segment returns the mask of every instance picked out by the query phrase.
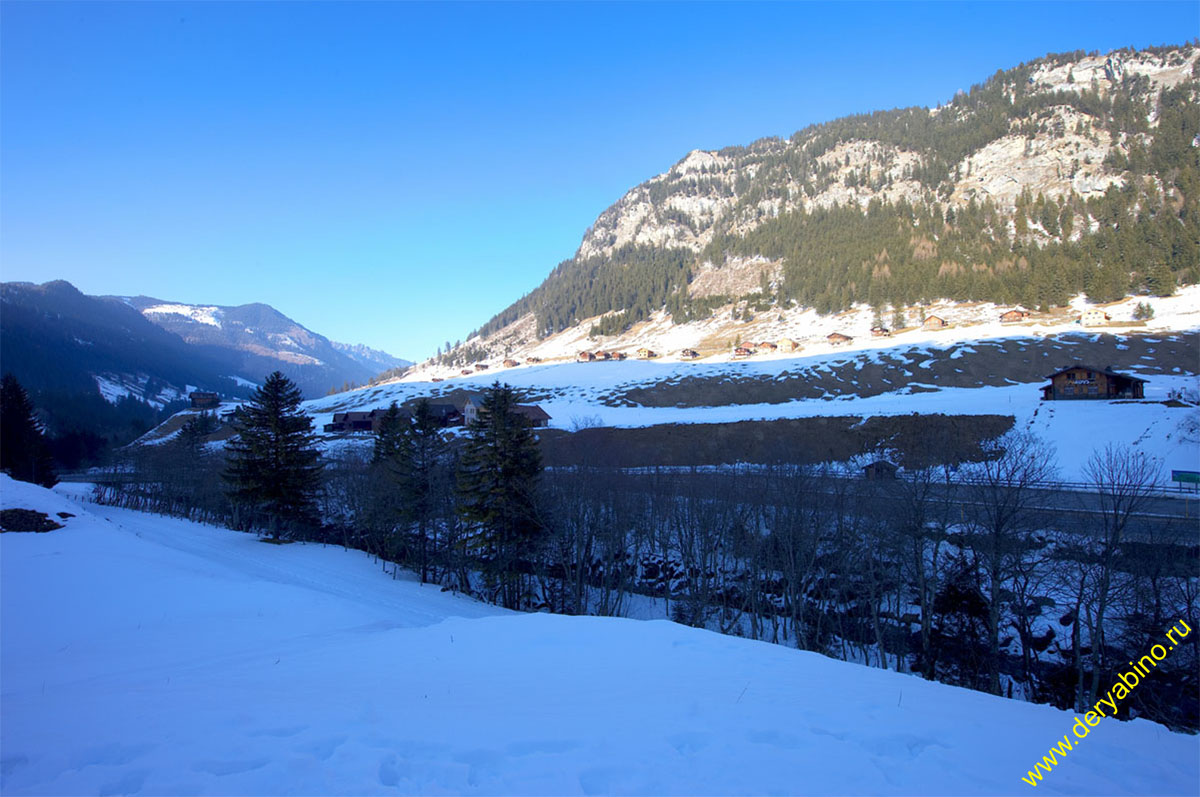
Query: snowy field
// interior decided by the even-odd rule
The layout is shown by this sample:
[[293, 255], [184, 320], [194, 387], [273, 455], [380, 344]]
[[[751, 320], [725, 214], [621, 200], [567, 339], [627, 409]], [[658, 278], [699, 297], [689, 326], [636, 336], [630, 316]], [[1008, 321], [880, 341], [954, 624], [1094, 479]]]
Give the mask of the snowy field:
[[[335, 411], [379, 409], [420, 396], [435, 396], [454, 390], [485, 390], [498, 379], [543, 397], [536, 401], [551, 417], [550, 426], [569, 430], [583, 426], [641, 427], [660, 424], [713, 423], [790, 418], [928, 414], [1013, 416], [1016, 428], [1031, 431], [1055, 447], [1062, 481], [1082, 481], [1084, 466], [1094, 451], [1109, 444], [1127, 446], [1157, 458], [1162, 464], [1165, 481], [1171, 469], [1200, 470], [1200, 409], [1163, 406], [1173, 390], [1195, 395], [1200, 388], [1197, 373], [1147, 374], [1144, 403], [1107, 402], [1042, 402], [1039, 387], [1044, 381], [997, 386], [945, 387], [920, 382], [920, 364], [913, 382], [891, 392], [870, 396], [847, 394], [772, 403], [684, 407], [615, 406], [605, 398], [616, 391], [668, 383], [690, 376], [715, 380], [779, 376], [788, 366], [820, 370], [887, 353], [882, 349], [872, 352], [814, 355], [735, 363], [676, 363], [629, 361], [614, 363], [569, 363], [538, 365], [480, 374], [443, 383], [401, 381], [307, 401], [304, 409], [314, 416], [317, 429], [330, 422]], [[948, 354], [930, 346], [927, 357], [956, 357], [962, 348]]]
[[[1020, 779], [1073, 724], [1073, 715], [775, 646], [657, 621], [514, 614], [388, 575], [362, 553], [311, 545], [274, 546], [223, 529], [73, 501], [69, 484], [54, 493], [0, 476], [0, 505], [74, 514], [58, 532], [0, 535], [0, 659], [3, 722], [0, 728], [1, 792], [16, 794], [1017, 794], [1031, 789]], [[1151, 722], [1105, 720], [1036, 789], [1057, 794], [1195, 794], [1200, 792], [1200, 744]]]

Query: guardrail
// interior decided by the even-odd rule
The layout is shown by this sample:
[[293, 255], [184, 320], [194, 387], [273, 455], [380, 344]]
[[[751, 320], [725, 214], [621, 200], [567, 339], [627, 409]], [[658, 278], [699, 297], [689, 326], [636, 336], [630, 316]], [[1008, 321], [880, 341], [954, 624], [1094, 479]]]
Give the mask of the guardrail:
[[[1092, 482], [1042, 480], [1025, 483], [1023, 487], [1042, 490], [1069, 492], [1086, 492], [1096, 494], [1103, 492], [1103, 486]], [[1155, 482], [1145, 488], [1146, 493], [1159, 497], [1173, 498], [1178, 497], [1189, 498], [1195, 496], [1200, 497], [1200, 485], [1192, 485], [1186, 486], [1182, 483]], [[965, 476], [952, 475], [947, 479], [939, 479], [938, 482], [970, 486], [986, 486], [990, 483], [987, 480]], [[916, 478], [910, 474], [898, 473], [897, 478], [913, 482]]]

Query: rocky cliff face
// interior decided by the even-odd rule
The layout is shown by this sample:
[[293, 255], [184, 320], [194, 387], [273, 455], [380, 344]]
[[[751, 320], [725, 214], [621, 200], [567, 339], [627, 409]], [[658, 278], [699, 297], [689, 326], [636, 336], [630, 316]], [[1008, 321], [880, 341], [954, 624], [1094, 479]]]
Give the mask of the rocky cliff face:
[[[1163, 92], [1184, 87], [1193, 112], [1200, 79], [1200, 49], [1190, 46], [1149, 50], [1051, 56], [998, 74], [936, 109], [915, 108], [849, 118], [807, 128], [786, 140], [771, 138], [718, 151], [693, 151], [665, 172], [634, 188], [601, 215], [584, 236], [574, 259], [556, 269], [543, 288], [568, 275], [572, 266], [593, 273], [626, 269], [631, 248], [688, 253], [687, 281], [672, 288], [693, 300], [739, 299], [762, 289], [772, 291], [783, 282], [784, 258], [724, 244], [744, 239], [787, 213], [902, 204], [922, 209], [939, 219], [985, 207], [986, 233], [996, 239], [995, 263], [967, 265], [967, 259], [943, 245], [940, 225], [912, 233], [909, 260], [932, 260], [937, 279], [1026, 266], [1019, 253], [1008, 256], [1003, 251], [1079, 240], [1102, 226], [1089, 202], [1131, 185], [1165, 205], [1195, 203], [1145, 164], [1159, 125]], [[483, 328], [483, 334], [467, 342], [466, 360], [528, 350], [548, 334], [566, 332], [561, 323], [549, 330], [540, 314], [548, 302], [564, 303], [562, 290], [546, 292], [512, 306]], [[869, 270], [874, 277], [889, 275], [889, 251], [875, 251]], [[623, 309], [615, 305], [606, 313], [574, 313], [573, 324], [585, 326]], [[1045, 223], [1031, 210], [1035, 199], [1039, 209], [1051, 205], [1056, 218]], [[573, 295], [573, 307], [590, 306]], [[1190, 141], [1193, 160], [1200, 140]], [[635, 321], [650, 317], [642, 310]]]
[[[845, 140], [813, 158], [815, 170], [830, 170], [817, 184], [803, 170], [763, 165], [770, 160], [803, 164], [822, 131], [800, 132], [790, 140], [765, 139], [749, 146], [714, 152], [695, 150], [666, 172], [632, 189], [598, 218], [581, 243], [576, 257], [604, 256], [628, 244], [684, 247], [700, 253], [718, 231], [742, 235], [783, 211], [850, 204], [866, 208], [873, 200], [920, 202], [927, 192], [912, 176], [913, 170], [930, 164], [928, 155], [876, 140]], [[1110, 137], [1102, 120], [1068, 106], [1054, 106], [1009, 119], [1009, 131], [950, 167], [943, 185], [952, 206], [989, 198], [1011, 210], [1023, 190], [1057, 199], [1073, 191], [1086, 198], [1123, 184], [1129, 172], [1104, 165], [1114, 147], [1127, 156], [1134, 140], [1127, 136]], [[1149, 126], [1154, 127], [1154, 102], [1163, 90], [1193, 79], [1200, 50], [1189, 47], [1162, 52], [1115, 53], [1039, 63], [1031, 67], [1022, 87], [1011, 81], [1004, 91], [1015, 100], [1018, 91], [1028, 96], [1094, 92], [1105, 99], [1128, 77], [1146, 81], [1142, 92], [1151, 111]], [[951, 104], [927, 111], [931, 114], [968, 114]]]

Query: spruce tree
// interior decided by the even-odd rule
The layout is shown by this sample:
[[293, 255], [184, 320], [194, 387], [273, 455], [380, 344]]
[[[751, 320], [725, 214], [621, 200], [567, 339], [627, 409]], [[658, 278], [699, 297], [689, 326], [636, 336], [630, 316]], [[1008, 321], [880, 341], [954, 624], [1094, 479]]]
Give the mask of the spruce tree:
[[478, 416], [468, 429], [468, 437], [461, 457], [458, 476], [459, 515], [477, 530], [476, 547], [484, 556], [486, 573], [499, 588], [503, 604], [506, 608], [520, 608], [528, 569], [543, 531], [536, 509], [536, 494], [542, 465], [536, 439], [526, 418], [516, 412], [517, 398], [512, 387], [496, 382], [485, 394]]
[[399, 420], [393, 427], [389, 419], [395, 407], [394, 403], [383, 421], [376, 444], [376, 457], [386, 456], [398, 503], [398, 518], [409, 527], [415, 526], [417, 566], [423, 583], [429, 579], [430, 561], [429, 553], [430, 541], [438, 511], [440, 489], [443, 480], [447, 446], [441, 435], [441, 425], [432, 412], [428, 399], [422, 399], [414, 406], [411, 418], [405, 419], [397, 414]]
[[205, 411], [185, 422], [177, 438], [177, 443], [188, 452], [197, 456], [201, 455], [206, 438], [216, 430], [216, 425], [213, 415]]
[[0, 471], [6, 472], [15, 479], [52, 487], [58, 480], [53, 461], [41, 425], [36, 417], [33, 405], [24, 389], [12, 374], [6, 374], [0, 382]]
[[394, 400], [384, 415], [376, 431], [373, 452], [373, 463], [391, 463], [396, 461], [400, 454], [402, 437], [404, 432], [405, 418]]
[[320, 452], [315, 443], [312, 420], [300, 410], [302, 396], [296, 385], [278, 371], [271, 374], [245, 405], [238, 409], [233, 422], [236, 435], [226, 446], [229, 459], [224, 476], [228, 495], [236, 507], [250, 512], [247, 525], [251, 527], [264, 523], [277, 540], [283, 532], [318, 523], [316, 500], [321, 484], [322, 465]]

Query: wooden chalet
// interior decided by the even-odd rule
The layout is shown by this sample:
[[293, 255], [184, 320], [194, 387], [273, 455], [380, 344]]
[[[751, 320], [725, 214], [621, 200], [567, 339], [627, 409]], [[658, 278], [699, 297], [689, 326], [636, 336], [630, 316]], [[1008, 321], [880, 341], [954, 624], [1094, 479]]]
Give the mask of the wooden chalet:
[[656, 358], [660, 355], [646, 347], [641, 347], [636, 352], [637, 357], [644, 360]]
[[611, 352], [611, 358], [616, 361], [623, 361], [627, 359], [627, 355], [623, 352]]
[[538, 364], [542, 362], [541, 358], [534, 356], [530, 356], [525, 359], [525, 364]]
[[[323, 430], [327, 433], [349, 433], [364, 432], [377, 433], [388, 410], [383, 407], [367, 411], [352, 411], [335, 413], [331, 423], [324, 425]], [[461, 426], [463, 422], [463, 415], [454, 404], [443, 402], [431, 402], [428, 406], [432, 416], [441, 427]], [[401, 415], [406, 420], [411, 417], [410, 410], [402, 410]]]
[[761, 351], [768, 351], [772, 352], [778, 350], [778, 346], [776, 343], [764, 341], [757, 344], [757, 348]]
[[827, 341], [834, 346], [845, 345], [853, 341], [852, 337], [838, 332], [834, 332], [827, 336]]
[[385, 410], [373, 410], [371, 411], [354, 411], [335, 413], [331, 423], [325, 424], [323, 428], [326, 433], [373, 432], [377, 425], [376, 415], [381, 418]]
[[473, 375], [475, 372], [472, 370], [468, 369], [464, 369], [461, 371], [461, 375], [466, 376]]
[[609, 361], [611, 357], [610, 353], [603, 351], [598, 351], [594, 353], [595, 361]]
[[785, 337], [780, 339], [777, 343], [778, 349], [785, 352], [794, 352], [799, 348], [799, 344], [794, 340]]
[[699, 354], [696, 350], [690, 349], [683, 349], [680, 354], [681, 359], [688, 360], [694, 360], [699, 358]]
[[468, 425], [474, 423], [483, 404], [483, 394], [479, 393], [473, 393], [467, 395], [460, 412], [463, 418], [463, 422]]
[[1111, 316], [1101, 310], [1095, 309], [1090, 309], [1082, 312], [1079, 322], [1082, 326], [1102, 326], [1111, 320]]
[[220, 406], [220, 397], [218, 393], [205, 391], [193, 391], [189, 395], [191, 409], [214, 409]]
[[755, 353], [754, 350], [744, 346], [734, 347], [733, 354], [734, 357], [750, 357]]
[[520, 364], [517, 360], [511, 359], [505, 359], [503, 362], [503, 366], [506, 368], [511, 368], [519, 366]]
[[577, 362], [591, 362], [595, 360], [595, 356], [592, 352], [586, 351], [582, 351], [577, 354], [576, 358]]
[[536, 428], [543, 428], [548, 426], [551, 418], [539, 405], [517, 405], [512, 408], [515, 413], [525, 418], [530, 426]]
[[1144, 399], [1144, 385], [1148, 380], [1114, 372], [1110, 367], [1102, 368], [1089, 365], [1075, 364], [1052, 373], [1047, 378], [1051, 380], [1050, 384], [1042, 387], [1042, 400], [1060, 400], [1083, 399], [1105, 400], [1114, 399]]
[[428, 406], [430, 413], [437, 421], [442, 428], [461, 426], [464, 424], [464, 418], [462, 413], [456, 405], [448, 402], [431, 402]]
[[474, 366], [475, 371], [480, 372], [485, 371], [489, 369], [489, 365], [484, 363], [476, 363]]
[[1020, 309], [1011, 309], [1001, 314], [999, 319], [1001, 323], [1018, 323], [1023, 321], [1030, 316], [1030, 312]]
[[868, 480], [888, 480], [897, 478], [898, 466], [886, 460], [878, 460], [869, 464], [862, 468], [863, 477]]
[[438, 383], [444, 381], [444, 379], [440, 377], [432, 377], [430, 381], [434, 383]]
[[870, 333], [872, 337], [890, 337], [892, 333], [890, 329], [882, 326], [875, 326], [871, 328]]
[[922, 324], [922, 328], [928, 330], [936, 330], [943, 329], [949, 326], [948, 322], [939, 316], [931, 315], [925, 318]]
[[[539, 405], [515, 405], [512, 411], [527, 420], [531, 427], [546, 427], [551, 417]], [[468, 395], [462, 408], [458, 425], [474, 423], [478, 418], [479, 413], [483, 406], [484, 395], [480, 393]]]

